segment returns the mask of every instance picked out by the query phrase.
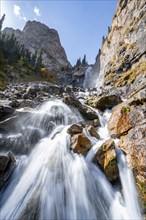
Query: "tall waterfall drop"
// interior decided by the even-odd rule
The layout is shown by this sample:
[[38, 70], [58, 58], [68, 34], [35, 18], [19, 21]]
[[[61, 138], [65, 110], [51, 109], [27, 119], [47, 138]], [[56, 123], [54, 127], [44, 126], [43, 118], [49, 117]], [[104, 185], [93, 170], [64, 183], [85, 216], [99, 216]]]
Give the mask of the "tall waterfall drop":
[[[85, 157], [73, 152], [70, 147], [70, 136], [67, 132], [69, 125], [76, 123], [82, 120], [81, 115], [76, 111], [71, 109], [61, 101], [56, 100], [47, 102], [30, 114], [24, 116], [15, 124], [20, 127], [18, 132], [23, 134], [27, 142], [33, 145], [30, 154], [24, 154], [17, 156], [17, 166], [12, 175], [7, 185], [0, 191], [0, 220], [18, 220], [22, 219], [37, 220], [87, 220], [91, 219], [100, 220], [117, 220], [142, 219], [137, 196], [134, 180], [130, 170], [127, 165], [121, 150], [117, 149], [118, 161], [121, 185], [121, 189], [113, 186], [111, 184], [101, 169], [92, 162], [92, 158], [96, 152], [99, 146], [98, 141], [88, 134], [89, 138], [93, 144], [93, 146]], [[108, 138], [106, 121], [109, 116], [110, 112], [105, 112], [101, 118], [102, 122], [98, 132], [101, 136], [100, 144]], [[32, 136], [37, 128], [37, 142], [32, 144]]]

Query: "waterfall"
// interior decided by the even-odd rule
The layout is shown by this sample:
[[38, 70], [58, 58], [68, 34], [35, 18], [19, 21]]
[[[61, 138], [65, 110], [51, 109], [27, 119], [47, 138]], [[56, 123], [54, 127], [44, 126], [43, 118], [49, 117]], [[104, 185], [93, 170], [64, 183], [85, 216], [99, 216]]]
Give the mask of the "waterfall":
[[96, 87], [97, 79], [98, 75], [98, 71], [97, 71], [91, 66], [90, 66], [86, 69], [85, 73], [83, 85], [84, 88], [92, 88]]
[[77, 220], [98, 219], [96, 220], [121, 219], [142, 219], [137, 200], [133, 177], [127, 167], [125, 159], [120, 150], [118, 152], [118, 160], [120, 176], [122, 188], [122, 192], [114, 188], [99, 167], [92, 163], [92, 158], [99, 146], [109, 137], [107, 133], [107, 122], [110, 112], [106, 111], [104, 115], [100, 116], [102, 126], [98, 129], [101, 136], [100, 142], [88, 133], [86, 134], [94, 145], [86, 157], [74, 153], [70, 148], [70, 136], [67, 132], [69, 125], [76, 123], [82, 120], [81, 115], [75, 110], [71, 109], [60, 101], [50, 101], [35, 110], [31, 115], [27, 115], [20, 120], [17, 124], [21, 128], [20, 131], [24, 134], [27, 141], [31, 144], [31, 137], [34, 129], [38, 128], [41, 133], [30, 154], [26, 155], [17, 156], [17, 166], [8, 184], [0, 193], [0, 219], [5, 220], [29, 219], [32, 220], [36, 219], [45, 220], [58, 220], [62, 219], [67, 220]]

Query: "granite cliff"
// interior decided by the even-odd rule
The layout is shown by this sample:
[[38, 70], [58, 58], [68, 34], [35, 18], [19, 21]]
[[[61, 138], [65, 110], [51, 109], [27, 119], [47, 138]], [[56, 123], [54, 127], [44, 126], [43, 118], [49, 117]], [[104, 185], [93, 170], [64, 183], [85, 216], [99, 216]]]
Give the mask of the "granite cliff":
[[[111, 28], [108, 28], [108, 34], [106, 38], [103, 38], [100, 57], [100, 71], [99, 75], [98, 82], [100, 81], [100, 85], [104, 85], [104, 88], [108, 89], [113, 88], [123, 90], [123, 93], [128, 95], [141, 87], [145, 84], [144, 76], [146, 75], [146, 7], [145, 0], [136, 1], [124, 0], [119, 0], [117, 6], [116, 12], [113, 18], [112, 24]], [[94, 64], [97, 65], [97, 62]]]
[[108, 34], [106, 38], [103, 38], [103, 41], [101, 49], [100, 58], [95, 62], [94, 66], [100, 65], [100, 69], [99, 72], [95, 70], [99, 76], [97, 79], [97, 84], [100, 89], [100, 94], [98, 93], [95, 97], [88, 100], [88, 103], [94, 107], [99, 108], [99, 104], [105, 107], [109, 101], [112, 102], [112, 95], [122, 96], [124, 99], [122, 103], [117, 105], [114, 100], [116, 107], [113, 109], [111, 117], [108, 123], [109, 134], [111, 138], [119, 138], [118, 146], [126, 153], [129, 166], [133, 169], [136, 181], [143, 203], [144, 210], [146, 210], [146, 195], [145, 191], [146, 175], [146, 147], [145, 149], [146, 137], [145, 131], [146, 123], [145, 119], [146, 113], [145, 109], [146, 103], [146, 26], [146, 5], [145, 0], [136, 1], [126, 0], [119, 0], [117, 6], [115, 15], [114, 15], [111, 28], [108, 28]]
[[56, 30], [48, 27], [46, 25], [36, 21], [28, 21], [22, 31], [18, 30], [19, 29], [15, 30], [11, 28], [5, 28], [3, 32], [3, 33], [10, 34], [14, 33], [14, 34], [19, 42], [24, 45], [24, 47], [30, 51], [33, 55], [35, 52], [39, 53], [37, 54], [42, 53], [42, 58], [44, 66], [50, 71], [53, 70], [58, 71], [71, 65], [67, 59], [67, 57], [64, 49], [61, 45], [59, 36]]

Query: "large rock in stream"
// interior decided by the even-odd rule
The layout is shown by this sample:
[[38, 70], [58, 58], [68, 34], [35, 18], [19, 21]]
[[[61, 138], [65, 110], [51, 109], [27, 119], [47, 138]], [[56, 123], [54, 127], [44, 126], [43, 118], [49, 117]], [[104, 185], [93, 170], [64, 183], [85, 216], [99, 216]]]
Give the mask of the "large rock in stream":
[[93, 159], [93, 162], [96, 164], [100, 165], [100, 166], [103, 170], [105, 174], [110, 181], [113, 181], [117, 179], [119, 175], [119, 173], [117, 163], [116, 153], [115, 148], [115, 144], [113, 140], [112, 139], [108, 139], [110, 140], [105, 141], [98, 150], [95, 155]]
[[83, 129], [84, 128], [80, 125], [78, 124], [74, 124], [72, 125], [68, 128], [67, 133], [69, 133], [70, 135], [79, 134], [77, 133], [82, 133]]
[[0, 154], [0, 190], [2, 189], [12, 174], [16, 166], [16, 161], [14, 155], [10, 152], [5, 155], [6, 154]]
[[71, 137], [71, 147], [75, 153], [83, 154], [84, 155], [90, 150], [92, 146], [90, 141], [84, 134], [80, 133], [78, 134], [76, 134]]
[[66, 95], [63, 100], [66, 104], [73, 107], [77, 109], [86, 120], [92, 120], [97, 119], [99, 123], [98, 123], [100, 126], [100, 123], [97, 113], [94, 111], [89, 107], [87, 105], [83, 105], [79, 100], [72, 96]]
[[100, 139], [100, 135], [98, 134], [96, 130], [93, 126], [90, 125], [86, 127], [86, 129], [89, 133], [90, 135], [98, 139]]
[[107, 109], [111, 109], [115, 106], [122, 102], [120, 97], [116, 95], [105, 95], [107, 96], [96, 97], [90, 100], [89, 98], [88, 103], [89, 103], [94, 107], [102, 111], [105, 111]]

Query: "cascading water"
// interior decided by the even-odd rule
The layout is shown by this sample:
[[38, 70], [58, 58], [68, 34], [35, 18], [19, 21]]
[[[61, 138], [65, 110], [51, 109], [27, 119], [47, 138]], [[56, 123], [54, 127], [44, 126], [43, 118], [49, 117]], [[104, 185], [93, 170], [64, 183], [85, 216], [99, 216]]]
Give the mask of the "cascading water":
[[[18, 157], [18, 164], [7, 186], [0, 193], [0, 220], [38, 219], [43, 220], [70, 219], [97, 219], [101, 220], [110, 219], [142, 219], [135, 192], [133, 177], [129, 172], [122, 154], [119, 153], [119, 168], [123, 191], [121, 193], [116, 191], [105, 176], [103, 172], [97, 166], [92, 163], [92, 158], [98, 148], [97, 146], [102, 144], [86, 133], [94, 146], [89, 152], [86, 157], [73, 153], [70, 148], [70, 136], [66, 132], [69, 124], [76, 123], [82, 119], [78, 112], [72, 110], [60, 101], [52, 101], [45, 104], [30, 115], [24, 117], [18, 124], [21, 131], [25, 133], [26, 141], [29, 142], [33, 133], [33, 129], [38, 129], [39, 133], [39, 139], [32, 150], [29, 156], [22, 156]], [[109, 114], [107, 111], [103, 116], [104, 121], [101, 122], [102, 126], [99, 131], [103, 142], [108, 136], [105, 137], [106, 125], [105, 120]]]

